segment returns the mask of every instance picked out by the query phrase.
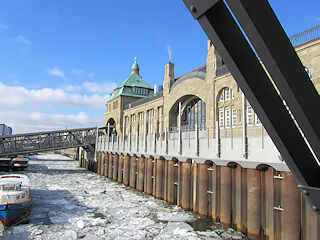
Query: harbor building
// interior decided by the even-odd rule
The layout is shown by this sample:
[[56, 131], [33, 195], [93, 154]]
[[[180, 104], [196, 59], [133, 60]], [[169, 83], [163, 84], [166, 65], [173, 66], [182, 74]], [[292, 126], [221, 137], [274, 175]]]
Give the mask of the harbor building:
[[[213, 45], [207, 41], [208, 51], [206, 65], [178, 77], [174, 75], [175, 65], [170, 62], [165, 65], [163, 85], [159, 89], [155, 89], [139, 76], [140, 67], [136, 59], [132, 67], [131, 75], [111, 93], [110, 98], [106, 104], [104, 123], [107, 128], [105, 135], [99, 138], [97, 148], [98, 152], [97, 163], [87, 163], [82, 156], [81, 165], [140, 191], [197, 213], [202, 218], [220, 222], [223, 227], [232, 227], [246, 234], [253, 239], [318, 239], [320, 235], [320, 221], [300, 193], [294, 178], [260, 121], [254, 110], [239, 87]], [[320, 25], [292, 38], [292, 43], [316, 89], [320, 90]], [[305, 38], [307, 34], [313, 35], [317, 33], [315, 38]]]

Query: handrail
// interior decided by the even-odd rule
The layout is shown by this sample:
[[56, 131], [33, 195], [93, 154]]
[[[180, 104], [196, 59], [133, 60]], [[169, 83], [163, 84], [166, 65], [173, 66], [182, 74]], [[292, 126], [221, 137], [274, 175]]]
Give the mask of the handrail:
[[303, 32], [295, 35], [289, 38], [294, 48], [295, 47], [296, 47], [306, 43], [314, 40], [318, 38], [320, 38], [320, 25], [319, 25], [315, 27], [314, 27]]

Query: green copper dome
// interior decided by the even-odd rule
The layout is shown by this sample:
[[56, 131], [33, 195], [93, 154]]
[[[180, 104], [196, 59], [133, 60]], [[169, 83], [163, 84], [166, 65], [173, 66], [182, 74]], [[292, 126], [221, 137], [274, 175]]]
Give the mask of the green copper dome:
[[136, 57], [135, 60], [135, 61], [133, 65], [132, 64], [132, 69], [139, 69], [139, 66], [136, 61]]

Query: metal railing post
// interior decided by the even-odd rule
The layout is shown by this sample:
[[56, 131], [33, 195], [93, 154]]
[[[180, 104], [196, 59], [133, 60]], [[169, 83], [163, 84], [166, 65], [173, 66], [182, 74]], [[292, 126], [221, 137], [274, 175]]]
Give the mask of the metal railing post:
[[196, 156], [199, 156], [199, 136], [198, 125], [196, 122], [195, 127], [195, 150]]

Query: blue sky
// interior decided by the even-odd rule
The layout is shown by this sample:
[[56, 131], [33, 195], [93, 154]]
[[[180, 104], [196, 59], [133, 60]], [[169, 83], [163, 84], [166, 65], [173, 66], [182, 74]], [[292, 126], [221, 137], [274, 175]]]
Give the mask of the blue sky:
[[[12, 127], [14, 133], [32, 132], [81, 127], [103, 126], [103, 116], [105, 112], [105, 104], [111, 91], [129, 77], [135, 56], [140, 67], [140, 75], [152, 85], [161, 85], [163, 81], [165, 64], [171, 61], [175, 64], [175, 76], [177, 77], [206, 64], [207, 38], [197, 21], [193, 19], [182, 0], [164, 0], [160, 1], [146, 0], [113, 0], [57, 0], [53, 1], [33, 0], [0, 0], [0, 123], [4, 123]], [[303, 1], [269, 0], [287, 34], [291, 36], [320, 24], [320, 0]]]

